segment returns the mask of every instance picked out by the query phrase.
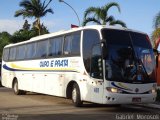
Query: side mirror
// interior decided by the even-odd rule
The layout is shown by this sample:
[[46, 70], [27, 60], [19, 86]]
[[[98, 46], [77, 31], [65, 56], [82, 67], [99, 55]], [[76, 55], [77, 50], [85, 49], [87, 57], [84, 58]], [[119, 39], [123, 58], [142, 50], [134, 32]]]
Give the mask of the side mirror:
[[153, 50], [155, 56], [156, 62], [156, 68], [158, 68], [158, 63], [159, 55], [158, 50], [154, 49]]

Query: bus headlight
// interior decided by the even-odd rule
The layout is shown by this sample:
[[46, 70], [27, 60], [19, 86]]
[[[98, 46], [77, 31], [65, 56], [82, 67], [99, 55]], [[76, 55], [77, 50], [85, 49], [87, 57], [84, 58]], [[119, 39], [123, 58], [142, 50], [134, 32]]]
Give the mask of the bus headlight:
[[156, 89], [154, 88], [152, 88], [151, 93], [156, 93]]
[[156, 92], [156, 88], [153, 87], [150, 91], [149, 93], [155, 94]]
[[108, 87], [105, 89], [109, 92], [116, 93], [122, 93], [122, 90], [118, 89], [119, 88]]

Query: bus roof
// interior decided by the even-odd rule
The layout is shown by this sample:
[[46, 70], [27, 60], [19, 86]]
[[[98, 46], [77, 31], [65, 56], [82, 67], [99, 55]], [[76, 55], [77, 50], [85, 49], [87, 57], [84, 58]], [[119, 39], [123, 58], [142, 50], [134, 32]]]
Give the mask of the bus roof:
[[140, 33], [145, 34], [147, 34], [139, 31], [132, 30], [127, 28], [114, 26], [99, 25], [91, 25], [89, 26], [80, 27], [76, 28], [73, 28], [69, 30], [63, 30], [56, 32], [47, 34], [34, 37], [29, 40], [28, 40], [21, 42], [13, 44], [6, 45], [5, 48], [14, 46], [28, 43], [40, 40], [47, 39], [49, 38], [58, 36], [74, 32], [87, 29], [93, 29], [100, 30], [104, 28], [113, 29], [120, 30], [131, 31]]

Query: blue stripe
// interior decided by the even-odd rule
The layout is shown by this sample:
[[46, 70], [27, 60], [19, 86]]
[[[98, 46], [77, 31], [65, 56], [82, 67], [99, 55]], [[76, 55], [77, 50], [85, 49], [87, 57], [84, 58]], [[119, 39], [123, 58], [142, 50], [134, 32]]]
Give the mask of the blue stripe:
[[123, 88], [119, 86], [118, 86], [113, 82], [111, 82], [112, 85], [118, 88], [125, 90], [129, 90], [130, 92], [130, 89]]
[[37, 72], [75, 72], [80, 73], [78, 71], [70, 70], [24, 70], [11, 68], [9, 67], [5, 64], [4, 63], [3, 68], [9, 71], [21, 71], [34, 72], [32, 71]]

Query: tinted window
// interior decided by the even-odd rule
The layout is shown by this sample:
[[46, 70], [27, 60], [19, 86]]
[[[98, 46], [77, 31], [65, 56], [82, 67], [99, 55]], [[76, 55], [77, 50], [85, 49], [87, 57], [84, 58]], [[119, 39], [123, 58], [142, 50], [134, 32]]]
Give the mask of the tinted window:
[[26, 58], [25, 57], [25, 46], [23, 45], [19, 46], [18, 45], [17, 50], [16, 59], [19, 60]]
[[15, 60], [16, 54], [16, 47], [12, 47], [11, 49], [10, 47], [9, 60]]
[[64, 54], [67, 55], [79, 55], [80, 53], [80, 32], [76, 32], [78, 33], [74, 33], [65, 37], [64, 46]]
[[102, 79], [103, 75], [102, 77], [102, 60], [101, 49], [100, 44], [96, 44], [98, 45], [93, 46], [92, 52], [91, 65], [91, 75], [93, 78]]
[[72, 54], [78, 54], [79, 56], [80, 52], [80, 38], [81, 40], [80, 36], [81, 36], [80, 32], [76, 33], [73, 34], [72, 47]]
[[4, 48], [3, 57], [4, 61], [8, 61], [9, 55], [9, 48], [5, 49]]
[[126, 45], [130, 46], [131, 45], [131, 41], [129, 40], [130, 38], [129, 39], [129, 34], [130, 33], [119, 30], [108, 30], [108, 32], [105, 28], [103, 31], [102, 29], [102, 34], [104, 39], [107, 41], [107, 44], [117, 45], [128, 46]]
[[131, 32], [131, 36], [133, 41], [133, 44], [136, 46], [147, 48], [148, 48], [152, 49], [151, 45], [149, 41], [149, 39], [147, 35], [145, 35], [138, 33]]
[[52, 38], [50, 39], [49, 48], [49, 56], [57, 56], [62, 54], [62, 45], [63, 37], [58, 37], [56, 38]]
[[90, 73], [91, 65], [91, 59], [93, 45], [94, 47], [95, 45], [100, 43], [100, 39], [98, 31], [94, 30], [85, 30], [83, 34], [83, 54], [84, 64], [86, 69], [88, 73]]
[[48, 40], [44, 40], [46, 41], [41, 41], [37, 42], [36, 51], [36, 58], [46, 58], [47, 56], [48, 42]]
[[108, 54], [108, 56], [106, 59], [106, 77], [108, 80], [128, 82], [136, 82], [140, 83], [145, 82], [152, 82], [156, 79], [154, 77], [155, 75], [154, 68], [155, 68], [153, 52], [151, 45], [147, 36], [144, 34], [134, 32], [118, 30], [103, 29], [102, 31], [102, 35], [105, 40], [106, 40], [107, 46], [106, 50]]
[[26, 57], [27, 59], [31, 59], [35, 57], [35, 43], [30, 43], [26, 45]]

